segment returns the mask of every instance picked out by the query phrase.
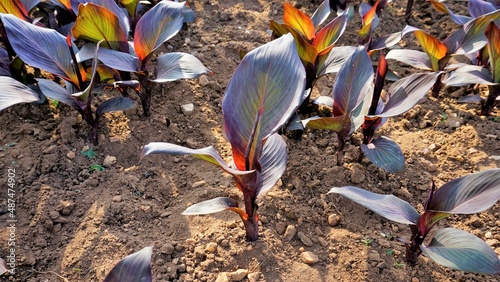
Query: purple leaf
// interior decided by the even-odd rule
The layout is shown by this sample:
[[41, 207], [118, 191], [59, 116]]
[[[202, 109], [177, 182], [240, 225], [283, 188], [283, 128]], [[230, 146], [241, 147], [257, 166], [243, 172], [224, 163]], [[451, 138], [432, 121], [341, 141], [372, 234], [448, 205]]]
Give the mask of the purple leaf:
[[[109, 67], [119, 70], [123, 71], [132, 72], [136, 72], [140, 70], [141, 62], [137, 57], [127, 53], [115, 50], [104, 48], [100, 48], [98, 52], [98, 57], [101, 62]], [[93, 58], [95, 53], [96, 45], [92, 44], [85, 44], [80, 51], [76, 55], [77, 61], [81, 62]]]
[[317, 27], [323, 23], [328, 17], [330, 14], [330, 9], [329, 0], [324, 0], [318, 7], [312, 16], [311, 19], [315, 27]]
[[138, 58], [142, 61], [150, 56], [149, 55], [166, 41], [178, 33], [181, 28], [183, 23], [182, 10], [184, 6], [184, 2], [180, 3], [164, 0], [162, 0], [142, 16], [135, 27], [134, 36], [134, 48]]
[[187, 208], [181, 215], [201, 215], [214, 213], [226, 210], [232, 210], [238, 207], [238, 202], [230, 198], [224, 197], [220, 197], [194, 204]]
[[169, 143], [157, 142], [152, 142], [145, 146], [144, 147], [141, 155], [141, 159], [146, 156], [150, 154], [162, 154], [185, 155], [190, 155], [196, 158], [204, 160], [219, 167], [225, 171], [233, 175], [245, 175], [253, 173], [253, 171], [241, 171], [230, 168], [224, 161], [220, 156], [213, 146], [208, 147], [199, 149], [193, 149]]
[[116, 264], [106, 277], [104, 282], [121, 282], [125, 281], [130, 282], [152, 282], [151, 259], [152, 251], [154, 246], [150, 246], [144, 248], [141, 250], [126, 257]]
[[380, 168], [388, 172], [394, 173], [406, 171], [405, 159], [403, 153], [400, 148], [395, 142], [388, 138], [384, 136], [374, 139], [370, 144], [361, 144], [361, 148], [364, 153], [369, 160], [375, 165]]
[[413, 108], [426, 94], [436, 81], [440, 73], [441, 72], [435, 72], [431, 73], [417, 73], [401, 79], [392, 84], [387, 93], [387, 101], [382, 112], [376, 116], [383, 117], [390, 117], [399, 115]]
[[451, 86], [460, 87], [472, 84], [476, 84], [493, 85], [492, 76], [488, 69], [481, 66], [470, 65], [466, 65], [457, 69], [447, 76], [443, 82], [447, 86]]
[[109, 112], [122, 111], [130, 109], [135, 107], [135, 105], [134, 101], [128, 98], [124, 97], [116, 97], [107, 100], [98, 106], [96, 110], [96, 119], [98, 119], [105, 113]]
[[20, 1], [24, 6], [28, 12], [41, 2], [41, 0], [20, 0]]
[[493, 206], [500, 198], [500, 169], [492, 169], [470, 174], [453, 180], [445, 184], [434, 193], [428, 205], [428, 210], [436, 212], [443, 212], [453, 214], [469, 214], [481, 212]]
[[436, 262], [449, 268], [461, 270], [467, 272], [471, 272], [491, 274], [500, 274], [500, 261], [497, 255], [488, 244], [479, 238], [467, 232], [458, 229], [450, 228], [444, 228], [436, 231], [430, 243], [426, 246], [422, 245], [420, 246], [424, 254]]
[[416, 225], [419, 220], [420, 216], [417, 210], [416, 210], [407, 202], [393, 195], [384, 195], [371, 192], [358, 187], [348, 186], [342, 187], [334, 187], [327, 193], [334, 193], [339, 194], [386, 218], [399, 223], [412, 225]]
[[[51, 29], [38, 27], [8, 14], [1, 14], [0, 17], [6, 30], [9, 41], [17, 54], [24, 62], [34, 67], [42, 69], [52, 73], [74, 83], [79, 83], [73, 67], [70, 51], [66, 42], [66, 38], [56, 31]], [[76, 46], [72, 43], [72, 48], [77, 52]]]
[[80, 111], [85, 104], [81, 104], [64, 88], [60, 85], [51, 80], [43, 79], [37, 79], [37, 83], [40, 89], [45, 96], [49, 98], [53, 99], [70, 106]]
[[468, 8], [470, 15], [474, 18], [476, 18], [482, 16], [482, 15], [490, 13], [496, 10], [497, 10], [494, 5], [488, 2], [480, 0], [469, 0], [468, 3]]
[[370, 42], [369, 49], [371, 51], [376, 50], [380, 50], [391, 47], [398, 43], [402, 38], [402, 33], [400, 32], [395, 32], [397, 33], [388, 34], [380, 37]]
[[155, 77], [154, 82], [161, 83], [183, 79], [196, 78], [203, 74], [211, 73], [197, 58], [192, 55], [184, 53], [176, 52], [164, 54], [158, 57], [156, 66]]
[[273, 187], [275, 183], [279, 180], [285, 171], [286, 167], [287, 153], [286, 144], [281, 136], [275, 133], [267, 138], [264, 143], [263, 148], [262, 156], [259, 161], [262, 170], [257, 172], [258, 182], [257, 195], [259, 196], [264, 195], [267, 191]]
[[356, 47], [350, 46], [340, 46], [338, 47], [333, 47], [328, 53], [319, 56], [318, 63], [317, 75], [318, 77], [325, 74], [332, 73], [337, 73], [345, 62], [352, 54], [356, 49]]
[[405, 50], [395, 49], [388, 52], [386, 59], [393, 59], [420, 69], [427, 70], [432, 70], [431, 62], [427, 54], [423, 52], [415, 50]]
[[333, 112], [334, 116], [339, 116], [345, 114], [349, 114], [358, 107], [368, 94], [371, 94], [371, 85], [373, 81], [374, 73], [371, 61], [364, 47], [360, 46], [354, 52], [341, 67], [333, 87], [333, 94], [332, 96], [334, 100]]
[[32, 90], [27, 86], [10, 77], [4, 76], [0, 76], [0, 89], [2, 90], [0, 93], [0, 111], [1, 111], [15, 104], [22, 103], [29, 103], [34, 102], [39, 100], [38, 95]]
[[285, 124], [302, 101], [305, 85], [305, 71], [296, 49], [294, 39], [291, 34], [287, 34], [247, 53], [233, 75], [226, 89], [222, 105], [225, 133], [232, 147], [233, 157], [236, 167], [240, 170], [251, 170], [260, 156], [262, 149], [262, 140], [272, 134]]
[[459, 103], [479, 103], [483, 102], [483, 100], [480, 95], [476, 94], [477, 95], [469, 95], [461, 97], [456, 101]]

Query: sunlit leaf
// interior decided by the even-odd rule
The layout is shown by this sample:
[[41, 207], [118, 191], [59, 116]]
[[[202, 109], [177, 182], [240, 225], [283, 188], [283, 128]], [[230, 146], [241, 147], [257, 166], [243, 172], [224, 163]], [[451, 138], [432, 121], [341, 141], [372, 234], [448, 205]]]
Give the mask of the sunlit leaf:
[[258, 181], [257, 195], [260, 196], [264, 195], [268, 190], [272, 188], [281, 177], [285, 171], [286, 167], [287, 153], [286, 144], [281, 136], [275, 133], [268, 137], [264, 142], [262, 156], [259, 161], [261, 167], [261, 171], [257, 173]]
[[472, 19], [471, 17], [455, 14], [442, 2], [438, 0], [427, 0], [427, 2], [430, 2], [437, 11], [450, 15], [451, 19], [456, 23], [460, 25], [463, 25]]
[[28, 18], [28, 13], [25, 7], [21, 1], [19, 0], [2, 0], [0, 3], [0, 13], [10, 14], [20, 19], [25, 20]]
[[315, 27], [310, 17], [301, 11], [294, 7], [292, 4], [285, 2], [284, 5], [284, 14], [283, 18], [284, 24], [288, 26], [293, 28], [299, 32], [308, 40], [313, 40], [315, 36]]
[[144, 248], [141, 250], [126, 257], [113, 267], [113, 269], [109, 272], [104, 281], [105, 282], [121, 282], [125, 281], [130, 282], [152, 282], [151, 259], [152, 251], [154, 246], [150, 246]]
[[302, 63], [297, 55], [293, 35], [285, 35], [247, 53], [233, 75], [226, 89], [222, 105], [225, 133], [232, 147], [233, 157], [236, 167], [240, 170], [250, 170], [254, 168], [261, 152], [262, 140], [272, 134], [287, 122], [289, 118], [302, 101], [305, 85], [305, 72]]
[[201, 215], [214, 213], [226, 210], [233, 210], [238, 207], [238, 202], [230, 198], [224, 197], [219, 197], [213, 199], [194, 204], [187, 208], [182, 214], [185, 215]]
[[488, 44], [487, 46], [492, 74], [493, 82], [500, 83], [500, 30], [498, 26], [492, 21], [488, 26], [485, 34], [488, 40]]
[[450, 228], [444, 228], [437, 230], [429, 244], [420, 246], [424, 254], [436, 262], [447, 267], [464, 271], [469, 272], [492, 274], [496, 274], [500, 273], [500, 261], [496, 253], [492, 250], [490, 246], [477, 237], [467, 232], [458, 229]]
[[[5, 28], [11, 45], [19, 57], [26, 63], [34, 67], [45, 70], [61, 77], [78, 85], [78, 79], [73, 67], [70, 50], [66, 42], [66, 38], [56, 31], [51, 29], [38, 27], [8, 14], [2, 14], [0, 17]], [[77, 51], [76, 45], [72, 44], [72, 48]]]
[[1, 111], [15, 104], [22, 103], [29, 103], [34, 102], [39, 100], [38, 96], [35, 92], [25, 85], [10, 77], [4, 76], [0, 76], [0, 111]]
[[422, 47], [429, 57], [431, 62], [432, 68], [435, 72], [439, 70], [439, 60], [445, 57], [448, 51], [446, 46], [437, 39], [429, 34], [421, 30], [415, 30], [414, 34]]
[[[101, 6], [117, 16], [121, 28], [124, 34], [128, 34], [130, 30], [130, 21], [126, 13], [122, 7], [118, 6], [114, 0], [71, 0], [71, 8], [76, 15], [78, 15], [79, 4], [92, 3]], [[58, 0], [64, 2], [64, 1]]]
[[395, 49], [388, 52], [385, 59], [393, 59], [420, 69], [427, 70], [433, 70], [431, 62], [428, 56], [424, 52], [413, 50], [405, 50]]
[[241, 171], [230, 168], [224, 161], [220, 156], [213, 146], [208, 147], [199, 149], [193, 149], [169, 143], [157, 142], [152, 142], [145, 146], [144, 147], [141, 155], [141, 159], [148, 155], [153, 154], [162, 154], [185, 155], [190, 155], [196, 158], [206, 161], [219, 167], [230, 174], [237, 175], [251, 174], [254, 171]]
[[363, 2], [360, 7], [360, 14], [362, 17], [363, 26], [358, 32], [358, 33], [362, 39], [366, 38], [374, 28], [378, 25], [379, 21], [379, 19], [377, 13], [376, 13], [378, 5], [379, 5], [380, 1], [377, 1], [374, 6], [370, 7], [371, 6]]
[[494, 205], [500, 198], [500, 169], [492, 169], [474, 173], [458, 178], [446, 183], [434, 193], [428, 205], [428, 210], [432, 211], [449, 213], [454, 214], [469, 214], [483, 211]]
[[271, 30], [273, 30], [277, 36], [281, 36], [288, 33], [292, 34], [295, 40], [297, 51], [301, 60], [306, 64], [314, 65], [318, 56], [318, 50], [305, 39], [301, 36], [299, 32], [294, 29], [283, 24], [280, 24], [274, 21], [271, 21], [270, 26]]
[[318, 62], [317, 75], [318, 77], [324, 74], [335, 73], [339, 71], [341, 67], [345, 62], [352, 54], [357, 48], [353, 46], [337, 46], [339, 47], [334, 47], [326, 54], [319, 56]]
[[333, 107], [333, 98], [329, 96], [320, 96], [316, 98], [312, 101], [315, 104], [320, 105], [324, 105], [329, 107]]
[[178, 80], [181, 79], [186, 79], [199, 77], [200, 75], [205, 74], [211, 73], [197, 58], [192, 55], [186, 53], [176, 52], [170, 52], [172, 53], [161, 54], [157, 59], [155, 74], [155, 79], [151, 81], [160, 83]]
[[390, 117], [399, 115], [411, 109], [422, 99], [435, 83], [439, 76], [440, 72], [435, 72], [431, 73], [416, 73], [401, 79], [392, 84], [387, 93], [387, 102], [385, 103], [384, 110], [376, 116], [383, 117]]
[[126, 9], [128, 13], [131, 18], [135, 19], [136, 15], [137, 8], [139, 4], [140, 0], [120, 0], [120, 2]]
[[164, 0], [157, 4], [151, 9], [143, 15], [137, 23], [134, 34], [134, 48], [138, 58], [142, 61], [166, 41], [178, 33], [181, 28], [183, 23], [182, 10], [184, 2], [180, 3]]
[[376, 39], [373, 39], [370, 43], [369, 47], [369, 51], [379, 50], [391, 47], [398, 43], [401, 40], [402, 36], [401, 32], [397, 32], [390, 34], [384, 35]]
[[482, 15], [490, 13], [497, 10], [493, 4], [482, 0], [469, 0], [468, 3], [468, 8], [470, 15], [474, 18], [476, 18], [482, 16]]
[[123, 111], [134, 108], [135, 106], [135, 102], [129, 98], [125, 97], [116, 97], [107, 100], [98, 106], [96, 110], [96, 119], [98, 119], [105, 113], [110, 112]]
[[359, 188], [351, 186], [346, 186], [342, 187], [334, 187], [327, 193], [332, 193], [339, 194], [386, 218], [399, 223], [413, 225], [417, 224], [420, 217], [418, 211], [407, 202], [398, 198], [393, 195], [384, 195], [375, 193]]
[[364, 153], [369, 160], [375, 165], [380, 168], [388, 172], [394, 173], [406, 171], [405, 159], [403, 153], [400, 148], [395, 142], [388, 138], [384, 136], [374, 139], [370, 144], [361, 144], [361, 148]]
[[331, 130], [338, 133], [343, 136], [348, 135], [351, 129], [351, 123], [350, 119], [346, 114], [341, 116], [333, 117], [313, 117], [303, 120], [302, 121], [303, 126], [313, 129], [318, 129]]
[[319, 53], [325, 50], [336, 42], [346, 29], [347, 23], [347, 15], [345, 12], [320, 29], [313, 41], [311, 45], [315, 46]]
[[316, 28], [320, 25], [327, 19], [330, 14], [330, 9], [329, 0], [324, 0], [318, 7], [314, 13], [311, 18], [313, 24]]
[[340, 69], [333, 88], [333, 95], [334, 103], [333, 112], [334, 116], [338, 116], [348, 114], [359, 106], [367, 94], [371, 87], [373, 81], [374, 73], [371, 61], [364, 47], [360, 46], [356, 50], [347, 60]]
[[75, 38], [93, 42], [96, 43], [103, 39], [104, 41], [102, 45], [106, 48], [128, 52], [127, 36], [120, 27], [118, 17], [110, 11], [101, 6], [99, 6], [91, 3], [79, 4], [78, 15], [76, 21], [72, 29], [72, 33]]
[[472, 84], [479, 84], [490, 85], [494, 84], [492, 81], [492, 76], [488, 69], [481, 66], [472, 65], [468, 65], [459, 68], [452, 72], [447, 76], [443, 82], [447, 86], [451, 86], [460, 87]]

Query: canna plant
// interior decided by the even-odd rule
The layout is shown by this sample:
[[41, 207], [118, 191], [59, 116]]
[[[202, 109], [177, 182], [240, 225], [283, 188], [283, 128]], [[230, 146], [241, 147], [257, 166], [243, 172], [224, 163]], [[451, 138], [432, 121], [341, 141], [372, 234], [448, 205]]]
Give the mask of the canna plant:
[[406, 248], [405, 260], [410, 264], [414, 265], [421, 253], [438, 263], [447, 267], [469, 272], [492, 274], [500, 274], [500, 260], [497, 254], [481, 239], [467, 232], [453, 228], [446, 228], [438, 229], [432, 235], [431, 231], [440, 220], [448, 217], [453, 214], [471, 214], [481, 212], [490, 208], [500, 199], [500, 169], [491, 169], [470, 174], [453, 180], [436, 189], [433, 182], [424, 210], [421, 214], [407, 202], [392, 195], [385, 195], [374, 193], [354, 186], [336, 187], [332, 188], [328, 193], [339, 194], [357, 203], [379, 215], [395, 222], [409, 225], [411, 232], [410, 241], [399, 237], [398, 240], [404, 243]]
[[152, 282], [151, 258], [152, 254], [153, 246], [148, 246], [139, 251], [127, 256], [118, 262], [105, 277], [104, 282], [120, 282], [124, 281], [131, 282]]
[[[136, 23], [132, 42], [127, 42], [127, 31], [122, 28], [116, 15], [101, 6], [90, 3], [78, 5], [78, 16], [72, 30], [73, 35], [77, 38], [96, 43], [104, 38], [105, 42], [99, 52], [99, 59], [107, 66], [116, 70], [135, 74], [139, 80], [132, 81], [123, 76], [124, 80], [116, 85], [133, 89], [140, 97], [145, 117], [151, 115], [150, 106], [153, 83], [162, 83], [189, 78], [195, 78], [203, 74], [211, 73], [197, 58], [190, 54], [179, 52], [166, 53], [157, 57], [153, 78], [151, 72], [150, 64], [155, 50], [159, 48], [162, 44], [177, 34], [182, 27], [184, 20], [183, 14], [185, 2], [180, 3], [164, 0], [157, 4], [143, 15]], [[90, 43], [83, 46], [78, 55], [78, 60], [85, 60], [91, 57], [95, 49], [95, 45]]]
[[305, 71], [298, 55], [292, 35], [285, 35], [254, 50], [245, 55], [228, 84], [222, 104], [222, 109], [224, 120], [224, 132], [231, 146], [233, 161], [232, 165], [228, 166], [213, 147], [208, 147], [200, 149], [192, 149], [168, 143], [153, 142], [145, 146], [141, 155], [141, 159], [147, 155], [160, 153], [175, 154], [187, 154], [206, 161], [219, 167], [224, 171], [232, 175], [236, 186], [243, 194], [244, 208], [240, 208], [236, 200], [225, 197], [221, 197], [195, 204], [186, 209], [183, 214], [188, 215], [208, 214], [226, 210], [235, 211], [241, 218], [245, 227], [247, 240], [253, 241], [258, 239], [258, 206], [256, 202], [259, 196], [264, 195], [279, 179], [285, 171], [287, 155], [285, 141], [275, 132], [285, 124], [298, 107], [303, 98], [305, 87]]

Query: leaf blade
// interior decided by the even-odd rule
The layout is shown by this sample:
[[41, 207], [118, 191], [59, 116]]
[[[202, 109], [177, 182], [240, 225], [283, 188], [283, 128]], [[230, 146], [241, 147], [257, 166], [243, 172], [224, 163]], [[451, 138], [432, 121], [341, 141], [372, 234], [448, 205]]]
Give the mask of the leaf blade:
[[39, 100], [38, 96], [35, 92], [25, 85], [10, 77], [4, 76], [0, 76], [0, 87], [2, 90], [0, 93], [0, 111], [1, 111], [13, 105], [20, 103], [28, 103], [35, 102]]
[[227, 197], [220, 197], [194, 204], [187, 208], [181, 215], [202, 215], [214, 213], [226, 210], [233, 210], [238, 207], [237, 201]]
[[152, 252], [153, 246], [149, 246], [144, 248], [141, 250], [126, 257], [116, 264], [108, 274], [104, 280], [104, 282], [118, 282], [122, 281], [139, 282], [152, 282], [151, 259]]
[[382, 136], [375, 139], [369, 144], [361, 144], [361, 148], [366, 156], [373, 164], [382, 169], [389, 172], [394, 173], [402, 172], [406, 170], [405, 159], [403, 153], [397, 143], [390, 139], [384, 136]]
[[199, 77], [200, 75], [205, 74], [211, 73], [211, 71], [204, 66], [197, 58], [190, 54], [183, 53], [177, 52], [173, 52], [160, 55], [157, 59], [157, 63], [155, 73], [155, 80], [150, 80], [158, 83], [162, 83], [182, 79], [187, 79]]

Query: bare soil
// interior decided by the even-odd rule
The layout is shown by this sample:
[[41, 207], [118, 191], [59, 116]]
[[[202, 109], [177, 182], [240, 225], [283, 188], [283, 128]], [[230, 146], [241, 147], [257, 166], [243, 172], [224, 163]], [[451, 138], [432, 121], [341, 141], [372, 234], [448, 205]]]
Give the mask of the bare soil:
[[[500, 162], [491, 157], [500, 155], [500, 137], [499, 108], [495, 109], [491, 117], [477, 116], [478, 105], [457, 103], [457, 98], [474, 90], [463, 88], [444, 89], [439, 98], [428, 98], [409, 112], [388, 122], [378, 134], [388, 136], [400, 144], [407, 160], [407, 172], [394, 174], [378, 169], [365, 158], [358, 162], [362, 137], [358, 132], [348, 141], [343, 165], [338, 166], [336, 152], [338, 141], [334, 133], [314, 130], [306, 131], [301, 139], [285, 138], [289, 149], [288, 168], [281, 180], [259, 202], [261, 219], [260, 240], [247, 243], [239, 216], [228, 211], [208, 216], [184, 216], [180, 213], [191, 204], [220, 196], [242, 198], [229, 177], [214, 166], [190, 157], [155, 155], [139, 161], [142, 146], [153, 141], [169, 142], [196, 148], [214, 145], [229, 162], [230, 152], [221, 130], [221, 100], [226, 86], [240, 60], [239, 51], [253, 49], [269, 41], [268, 27], [270, 19], [280, 20], [283, 14], [283, 1], [237, 0], [189, 1], [197, 20], [165, 45], [165, 49], [195, 54], [213, 73], [206, 81], [199, 79], [168, 83], [155, 88], [150, 119], [142, 117], [140, 108], [123, 113], [107, 114], [102, 123], [99, 146], [91, 146], [87, 127], [75, 111], [64, 105], [55, 106], [17, 105], [0, 113], [1, 207], [7, 206], [7, 170], [16, 169], [16, 275], [1, 275], [0, 281], [102, 281], [111, 268], [125, 256], [153, 244], [152, 270], [156, 281], [215, 281], [219, 276], [221, 282], [228, 272], [236, 279], [236, 270], [243, 269], [250, 273], [240, 281], [500, 281], [500, 276], [470, 274], [445, 268], [422, 256], [415, 267], [404, 263], [404, 246], [395, 237], [409, 238], [409, 226], [392, 223], [341, 197], [326, 193], [334, 186], [354, 185], [380, 193], [395, 194], [422, 210], [433, 180], [438, 187], [450, 180], [477, 171], [498, 167]], [[500, 254], [500, 208], [498, 204], [487, 211], [473, 216], [454, 216], [439, 225], [464, 229], [485, 240]], [[427, 3], [417, 1], [410, 23], [442, 39], [458, 27], [448, 17], [438, 13]], [[378, 35], [403, 30], [405, 1], [394, 1], [382, 12]], [[9, 253], [8, 240], [10, 233], [6, 215], [0, 217], [0, 257], [5, 258]], [[312, 96], [330, 95], [335, 76], [326, 76], [318, 81]], [[360, 23], [357, 15], [338, 44], [355, 45], [357, 40], [355, 33]], [[292, 3], [311, 15], [319, 3], [299, 0]], [[92, 164], [102, 164], [107, 156], [116, 157], [116, 163], [108, 166], [105, 171], [91, 171]], [[319, 262], [310, 265], [303, 262], [300, 255], [306, 250], [318, 256]], [[420, 48], [411, 35], [398, 44], [403, 48]], [[181, 112], [180, 105], [194, 102], [195, 112], [187, 116]], [[90, 160], [80, 152], [89, 146], [98, 154]], [[466, 1], [452, 6], [455, 12], [466, 13]], [[404, 76], [416, 70], [400, 65], [395, 70]], [[292, 225], [298, 233], [291, 240], [284, 231]]]

